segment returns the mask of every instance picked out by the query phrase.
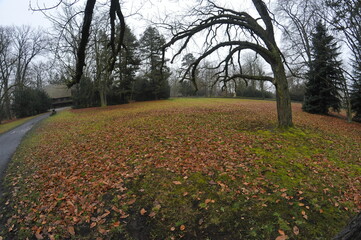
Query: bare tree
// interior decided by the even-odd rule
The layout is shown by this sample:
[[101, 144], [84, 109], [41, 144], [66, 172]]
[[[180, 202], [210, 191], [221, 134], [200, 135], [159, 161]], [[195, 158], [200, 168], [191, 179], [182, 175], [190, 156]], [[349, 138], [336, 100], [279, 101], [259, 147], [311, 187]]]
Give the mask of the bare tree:
[[[265, 3], [261, 0], [251, 0], [260, 17], [252, 17], [249, 13], [242, 11], [237, 11], [219, 6], [212, 1], [208, 0], [206, 6], [202, 6], [196, 9], [195, 13], [198, 17], [195, 21], [186, 28], [175, 32], [174, 37], [164, 46], [164, 50], [176, 43], [181, 42], [181, 46], [173, 57], [172, 61], [185, 50], [191, 40], [197, 35], [205, 34], [204, 51], [197, 59], [185, 72], [184, 77], [191, 71], [193, 81], [194, 80], [198, 65], [204, 59], [221, 49], [228, 49], [228, 54], [219, 62], [223, 69], [219, 72], [218, 79], [220, 81], [227, 82], [237, 78], [259, 80], [272, 82], [276, 88], [278, 123], [280, 127], [289, 127], [293, 125], [290, 99], [282, 54], [276, 42], [274, 33], [273, 22], [271, 15]], [[259, 76], [247, 75], [242, 72], [242, 67], [240, 61], [241, 52], [245, 50], [252, 50], [262, 57], [271, 67], [273, 72], [273, 76]], [[234, 66], [238, 66], [238, 73], [230, 74], [229, 69]], [[248, 38], [242, 41], [240, 34]], [[225, 39], [219, 40], [221, 36], [226, 36]]]
[[[94, 11], [96, 8], [96, 0], [86, 0], [84, 11], [78, 11], [68, 18], [70, 20], [78, 15], [83, 15], [83, 18], [81, 28], [79, 30], [80, 37], [79, 38], [76, 54], [76, 62], [75, 71], [72, 79], [66, 84], [70, 87], [80, 82], [82, 76], [84, 72], [84, 68], [86, 65], [86, 52], [89, 41], [91, 38], [91, 26], [93, 25]], [[121, 6], [119, 0], [109, 0], [110, 3], [109, 8], [109, 27], [110, 25], [109, 41], [108, 45], [111, 50], [112, 54], [107, 61], [108, 63], [107, 67], [108, 72], [112, 72], [114, 69], [116, 61], [118, 54], [122, 47], [124, 47], [123, 42], [125, 31], [125, 19], [121, 9]], [[31, 0], [30, 3], [30, 8], [35, 11], [40, 11], [42, 12], [51, 19], [54, 20], [54, 18], [48, 15], [46, 11], [57, 8], [63, 5], [68, 8], [74, 5], [78, 2], [77, 0], [68, 2], [67, 0], [60, 0], [54, 5], [49, 7], [45, 6], [39, 6], [35, 7], [31, 6]], [[120, 27], [116, 29], [117, 21], [119, 22]], [[119, 31], [117, 35], [117, 30]]]
[[44, 62], [41, 61], [33, 64], [32, 65], [30, 69], [30, 74], [33, 80], [33, 83], [37, 89], [43, 89], [43, 88], [47, 82], [45, 82], [49, 79], [47, 79], [47, 75], [48, 71], [51, 71], [49, 65]]
[[[123, 46], [123, 42], [125, 30], [125, 22], [123, 14], [121, 10], [120, 4], [118, 0], [110, 0], [109, 14], [110, 24], [110, 38], [109, 45], [111, 48], [112, 53], [110, 58], [108, 60], [108, 71], [111, 72], [114, 68], [117, 56], [118, 56], [119, 52]], [[90, 33], [90, 29], [92, 22], [94, 9], [96, 0], [88, 0], [85, 7], [84, 16], [79, 47], [77, 51], [77, 59], [75, 76], [73, 80], [67, 84], [69, 87], [79, 82], [83, 73], [83, 69], [85, 65], [85, 53], [86, 47], [89, 41]], [[118, 35], [118, 41], [116, 41], [116, 29], [119, 29], [120, 31]], [[116, 22], [117, 18], [119, 20], [120, 26], [119, 28], [116, 28]]]
[[10, 94], [11, 88], [15, 85], [12, 85], [10, 81], [10, 77], [13, 71], [15, 62], [16, 59], [12, 56], [11, 51], [12, 38], [13, 30], [12, 28], [8, 28], [0, 27], [0, 123], [2, 119], [11, 119], [10, 104]]
[[345, 38], [345, 42], [352, 53], [354, 60], [361, 60], [361, 48], [360, 50], [361, 42], [361, 2], [358, 0], [327, 0], [326, 2], [328, 7], [331, 9], [331, 18], [327, 19], [330, 24], [338, 31], [342, 32], [342, 33]]
[[299, 77], [303, 77], [309, 69], [312, 60], [311, 51], [311, 41], [312, 33], [321, 16], [323, 15], [322, 2], [318, 0], [305, 0], [301, 1], [295, 0], [281, 1], [283, 0], [277, 0], [275, 9], [277, 14], [277, 16], [282, 24], [279, 24], [283, 32], [283, 37], [285, 41], [284, 47], [288, 57], [288, 61], [293, 64], [295, 73], [299, 74]]
[[15, 28], [14, 37], [15, 41], [14, 42], [15, 55], [16, 59], [15, 80], [15, 84], [22, 86], [26, 84], [26, 76], [29, 69], [30, 64], [34, 59], [35, 57], [39, 55], [45, 50], [46, 42], [44, 37], [40, 30], [35, 31], [29, 26], [24, 26]]
[[81, 19], [79, 14], [80, 10], [73, 5], [63, 5], [61, 9], [56, 16], [48, 16], [52, 23], [53, 30], [50, 34], [52, 38], [51, 51], [54, 55], [54, 65], [56, 65], [60, 68], [62, 73], [66, 76], [74, 76], [75, 72], [74, 67], [76, 63], [76, 57], [80, 39]]

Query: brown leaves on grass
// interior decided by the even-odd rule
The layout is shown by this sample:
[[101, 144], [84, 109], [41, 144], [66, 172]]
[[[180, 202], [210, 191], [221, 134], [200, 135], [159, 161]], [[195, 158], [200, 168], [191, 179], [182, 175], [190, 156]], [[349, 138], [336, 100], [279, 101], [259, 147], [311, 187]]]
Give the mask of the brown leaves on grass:
[[[186, 185], [187, 174], [197, 172], [210, 176], [222, 172], [234, 181], [241, 181], [237, 189], [232, 188], [222, 181], [210, 181], [208, 185], [219, 188], [220, 193], [233, 192], [261, 202], [259, 206], [269, 207], [261, 197], [272, 193], [280, 197], [274, 202], [293, 201], [301, 208], [305, 208], [301, 194], [306, 191], [317, 191], [313, 185], [306, 189], [292, 189], [277, 185], [267, 177], [283, 169], [263, 161], [263, 157], [280, 149], [286, 149], [285, 140], [272, 132], [276, 122], [276, 111], [274, 102], [227, 100], [185, 100], [142, 103], [107, 108], [76, 110], [60, 114], [38, 130], [37, 140], [29, 144], [25, 154], [17, 157], [25, 159], [20, 168], [10, 176], [13, 187], [24, 188], [22, 194], [28, 194], [28, 200], [18, 200], [17, 192], [13, 192], [14, 206], [22, 217], [13, 220], [24, 225], [30, 229], [38, 224], [45, 225], [43, 229], [37, 228], [32, 230], [37, 238], [66, 232], [67, 237], [75, 235], [77, 224], [86, 224], [102, 234], [106, 234], [109, 229], [120, 226], [127, 221], [129, 214], [120, 206], [132, 206], [137, 204], [137, 196], [133, 195], [129, 196], [124, 182], [131, 181], [139, 175], [147, 173], [148, 169], [161, 168], [183, 177], [183, 182], [176, 180], [166, 183], [177, 189]], [[301, 112], [300, 105], [293, 105], [295, 124], [303, 128], [325, 132], [324, 139], [333, 143], [325, 146], [334, 148], [308, 157], [300, 156], [286, 164], [292, 165], [300, 163], [312, 172], [312, 177], [317, 178], [331, 190], [333, 179], [325, 169], [330, 169], [339, 176], [344, 176], [343, 196], [329, 196], [335, 205], [349, 200], [360, 206], [359, 177], [349, 177], [346, 165], [343, 169], [327, 158], [327, 151], [341, 150], [345, 162], [360, 164], [361, 159], [354, 159], [361, 153], [356, 146], [361, 146], [361, 124], [348, 124], [341, 119], [324, 116], [312, 115]], [[257, 135], [257, 131], [271, 129], [270, 136]], [[345, 138], [351, 138], [356, 147], [350, 148]], [[211, 205], [216, 201], [205, 197], [204, 204]], [[148, 216], [158, 218], [158, 213], [153, 209]], [[278, 159], [288, 160], [280, 150]], [[305, 210], [301, 210], [301, 218], [308, 219]], [[310, 138], [311, 144], [319, 145], [316, 138]], [[286, 239], [287, 235], [280, 232], [278, 239]], [[31, 192], [40, 192], [40, 197], [32, 197]], [[108, 192], [114, 193], [111, 200], [105, 197]], [[145, 216], [147, 212], [143, 207], [138, 213]], [[58, 226], [50, 231], [43, 230], [48, 226]], [[180, 225], [180, 231], [187, 231], [185, 225]], [[289, 171], [287, 177], [291, 178], [296, 173]], [[294, 226], [293, 233], [297, 236], [299, 232]], [[189, 195], [188, 190], [181, 193], [185, 197]], [[327, 190], [323, 193], [327, 196], [331, 191]], [[109, 202], [117, 204], [109, 206]]]

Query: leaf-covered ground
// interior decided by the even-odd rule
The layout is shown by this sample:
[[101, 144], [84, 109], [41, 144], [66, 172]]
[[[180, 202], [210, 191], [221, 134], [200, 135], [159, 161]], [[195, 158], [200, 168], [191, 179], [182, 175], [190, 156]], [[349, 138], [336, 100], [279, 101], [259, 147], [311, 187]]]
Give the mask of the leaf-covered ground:
[[1, 237], [12, 239], [23, 239], [32, 237], [36, 239], [284, 239], [331, 239], [361, 208], [361, 124], [346, 122], [338, 116], [322, 116], [303, 113], [299, 104], [293, 105], [295, 127], [287, 131], [277, 129], [275, 102], [229, 99], [178, 99], [174, 100], [137, 103], [113, 107], [66, 111], [48, 119], [24, 141], [9, 167], [6, 182], [8, 192], [2, 208]]

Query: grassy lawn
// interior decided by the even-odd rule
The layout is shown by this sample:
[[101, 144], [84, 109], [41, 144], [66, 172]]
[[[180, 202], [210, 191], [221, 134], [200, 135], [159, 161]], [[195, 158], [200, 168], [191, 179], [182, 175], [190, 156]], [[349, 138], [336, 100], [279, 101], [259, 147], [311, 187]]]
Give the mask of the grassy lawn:
[[37, 117], [35, 116], [30, 116], [32, 117], [23, 118], [8, 122], [1, 124], [0, 125], [0, 134], [4, 133], [13, 129], [21, 125], [27, 121], [31, 119]]
[[330, 239], [361, 209], [361, 124], [353, 123], [349, 124], [337, 117], [313, 115], [302, 112], [299, 104], [293, 105], [295, 127], [286, 132], [276, 128], [276, 102], [229, 99], [177, 99], [173, 100], [147, 102], [102, 108], [64, 111], [46, 120], [23, 143], [10, 164], [5, 181], [7, 188], [7, 197], [2, 204], [1, 237], [12, 239], [36, 238], [41, 239], [251, 239]]

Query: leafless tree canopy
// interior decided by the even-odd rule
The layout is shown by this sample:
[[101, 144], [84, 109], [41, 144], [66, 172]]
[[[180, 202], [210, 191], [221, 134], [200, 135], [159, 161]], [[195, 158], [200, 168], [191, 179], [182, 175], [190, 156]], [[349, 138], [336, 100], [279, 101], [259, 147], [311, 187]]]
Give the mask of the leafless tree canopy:
[[[221, 49], [228, 49], [226, 55], [220, 62], [218, 66], [222, 68], [218, 75], [218, 80], [225, 82], [235, 79], [235, 78], [268, 81], [272, 82], [276, 87], [278, 110], [278, 117], [280, 126], [292, 126], [292, 121], [290, 103], [287, 82], [283, 62], [283, 56], [277, 45], [274, 34], [273, 21], [266, 5], [262, 0], [252, 0], [254, 6], [261, 18], [254, 18], [249, 13], [242, 11], [240, 12], [219, 6], [211, 1], [207, 1], [207, 5], [196, 9], [195, 15], [199, 17], [194, 22], [184, 29], [175, 33], [173, 37], [164, 47], [164, 50], [176, 43], [181, 43], [180, 47], [174, 56], [172, 62], [179, 55], [183, 53], [193, 38], [197, 35], [202, 34], [206, 36], [205, 39], [204, 51], [186, 70], [183, 76], [184, 79], [191, 73], [191, 80], [195, 81], [197, 68], [201, 61]], [[242, 70], [241, 59], [241, 53], [245, 50], [252, 50], [262, 57], [271, 67], [273, 72], [273, 76], [257, 76], [244, 74]], [[220, 36], [226, 37], [220, 40]]]
[[[112, 50], [112, 54], [109, 60], [109, 65], [108, 71], [111, 72], [114, 68], [117, 56], [120, 50], [123, 46], [123, 41], [125, 29], [125, 22], [124, 18], [119, 1], [117, 0], [111, 0], [109, 8], [110, 30], [110, 37], [109, 46]], [[76, 66], [74, 78], [67, 84], [69, 88], [70, 87], [79, 82], [83, 74], [83, 70], [85, 65], [86, 52], [86, 48], [88, 44], [91, 33], [91, 29], [95, 6], [97, 0], [87, 0], [85, 7], [80, 39], [76, 55]], [[48, 8], [40, 8], [38, 5], [38, 10], [42, 11], [57, 7], [61, 5], [63, 2], [62, 0], [56, 5]], [[120, 24], [120, 28], [116, 28], [116, 23], [118, 20]], [[72, 3], [65, 3], [65, 0], [63, 4], [71, 5], [78, 1], [75, 1]], [[119, 33], [116, 33], [117, 29], [119, 29]], [[116, 37], [120, 38], [116, 41]]]

